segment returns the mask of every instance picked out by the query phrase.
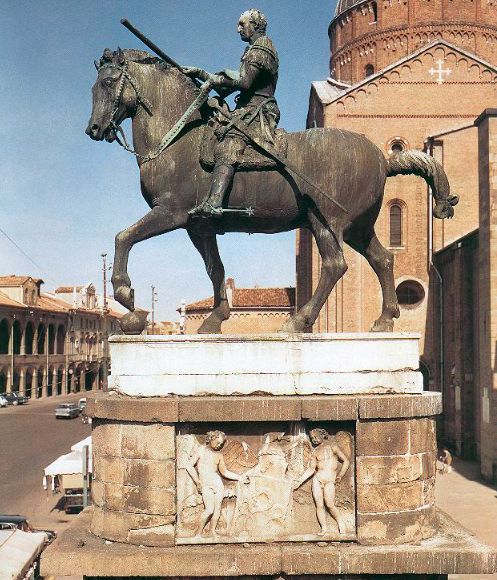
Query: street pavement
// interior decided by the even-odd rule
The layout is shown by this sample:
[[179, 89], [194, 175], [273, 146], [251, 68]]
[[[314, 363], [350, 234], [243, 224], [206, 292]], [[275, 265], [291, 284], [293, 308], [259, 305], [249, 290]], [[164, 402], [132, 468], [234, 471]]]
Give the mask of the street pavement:
[[[438, 475], [436, 482], [436, 505], [446, 512], [455, 520], [485, 543], [497, 548], [497, 487], [493, 486], [482, 481], [479, 476], [479, 465], [475, 462], [461, 461], [454, 457], [453, 470], [450, 474]], [[450, 580], [481, 580], [489, 578], [497, 579], [497, 574], [491, 575], [449, 575]]]
[[90, 426], [83, 424], [81, 418], [57, 420], [54, 414], [55, 407], [61, 402], [77, 402], [85, 393], [70, 394], [32, 401], [25, 405], [0, 408], [0, 514], [18, 514], [26, 516], [34, 527], [55, 530], [60, 533], [76, 515], [66, 515], [64, 511], [54, 508], [61, 497], [43, 489], [43, 478], [44, 468], [61, 455], [70, 452], [70, 446], [86, 437], [91, 433]]

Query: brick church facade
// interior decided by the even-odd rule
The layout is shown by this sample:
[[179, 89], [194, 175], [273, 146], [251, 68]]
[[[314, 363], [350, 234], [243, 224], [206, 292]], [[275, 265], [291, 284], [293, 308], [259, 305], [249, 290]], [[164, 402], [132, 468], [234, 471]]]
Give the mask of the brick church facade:
[[[460, 395], [450, 386], [457, 382], [472, 396], [471, 417], [464, 424], [447, 415], [444, 435], [459, 453], [469, 456], [489, 456], [479, 423], [483, 415], [479, 379], [478, 340], [473, 341], [472, 370], [461, 362], [462, 353], [450, 347], [444, 325], [451, 313], [459, 321], [459, 303], [468, 302], [478, 289], [462, 295], [458, 286], [444, 281], [439, 254], [471, 236], [480, 227], [479, 208], [483, 170], [478, 161], [482, 154], [482, 130], [476, 120], [484, 109], [497, 105], [497, 1], [487, 0], [340, 0], [329, 28], [331, 54], [329, 79], [312, 83], [307, 126], [343, 128], [365, 134], [388, 156], [404, 149], [419, 149], [433, 155], [443, 164], [453, 190], [461, 198], [454, 220], [441, 222], [431, 218], [430, 194], [424, 180], [414, 177], [397, 177], [387, 179], [384, 204], [375, 228], [379, 239], [395, 256], [395, 281], [402, 312], [394, 330], [421, 332], [421, 368], [425, 377], [427, 389], [443, 389], [448, 408], [463, 414]], [[316, 332], [367, 332], [381, 311], [381, 293], [377, 279], [363, 258], [346, 247], [345, 256], [349, 270], [330, 296], [312, 330]], [[320, 266], [319, 255], [308, 231], [301, 230], [297, 238], [297, 306], [302, 305], [316, 287]], [[494, 459], [497, 466], [497, 448], [494, 457], [483, 470], [490, 474]]]

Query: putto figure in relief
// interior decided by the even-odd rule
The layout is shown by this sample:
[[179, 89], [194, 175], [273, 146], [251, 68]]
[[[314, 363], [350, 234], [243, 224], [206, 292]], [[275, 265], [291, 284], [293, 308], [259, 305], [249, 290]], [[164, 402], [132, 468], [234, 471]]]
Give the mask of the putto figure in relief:
[[231, 471], [226, 467], [222, 451], [226, 441], [226, 434], [221, 431], [211, 431], [206, 434], [206, 444], [198, 447], [191, 456], [189, 463], [185, 466], [188, 473], [191, 477], [202, 497], [204, 505], [204, 510], [200, 518], [200, 523], [195, 535], [202, 535], [210, 519], [209, 535], [216, 535], [216, 528], [220, 518], [222, 504], [225, 493], [225, 488], [221, 475], [226, 479], [248, 483], [248, 476], [239, 475]]
[[[350, 465], [349, 459], [334, 440], [330, 438], [328, 432], [320, 427], [310, 431], [310, 438], [314, 447], [308, 468], [294, 484], [294, 489], [297, 489], [312, 476], [312, 493], [316, 506], [317, 518], [321, 528], [320, 536], [329, 533], [326, 510], [330, 513], [337, 523], [339, 533], [344, 533], [344, 527], [339, 510], [335, 505], [336, 484], [342, 479]], [[340, 460], [343, 464], [338, 472]]]

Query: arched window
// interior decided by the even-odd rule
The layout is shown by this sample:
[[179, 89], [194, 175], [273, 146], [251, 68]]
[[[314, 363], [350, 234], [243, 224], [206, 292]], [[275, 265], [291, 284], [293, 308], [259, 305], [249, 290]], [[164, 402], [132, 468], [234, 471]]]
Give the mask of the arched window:
[[371, 64], [367, 64], [365, 67], [365, 76], [366, 78], [373, 75], [374, 73], [374, 66]]
[[0, 323], [0, 354], [8, 354], [9, 352], [10, 332], [10, 328], [8, 323], [6, 319], [3, 319]]
[[56, 353], [59, 354], [64, 354], [65, 335], [65, 331], [63, 326], [59, 326], [57, 330], [56, 345]]
[[398, 204], [391, 204], [389, 214], [390, 220], [390, 224], [389, 247], [403, 247], [402, 230], [402, 207]]
[[55, 354], [55, 340], [56, 336], [54, 324], [50, 324], [48, 328], [48, 344], [49, 348], [48, 353], [51, 354]]
[[377, 4], [376, 2], [372, 2], [371, 5], [372, 21], [372, 23], [376, 23], [378, 19], [378, 13]]
[[46, 331], [45, 327], [41, 322], [38, 327], [38, 339], [37, 350], [37, 354], [44, 354], [45, 352], [45, 341]]
[[29, 321], [26, 326], [25, 333], [25, 352], [28, 356], [29, 355], [33, 354], [34, 328], [33, 325], [31, 321]]
[[20, 354], [21, 338], [21, 329], [20, 324], [18, 320], [13, 321], [12, 335], [13, 333], [13, 353], [16, 354]]

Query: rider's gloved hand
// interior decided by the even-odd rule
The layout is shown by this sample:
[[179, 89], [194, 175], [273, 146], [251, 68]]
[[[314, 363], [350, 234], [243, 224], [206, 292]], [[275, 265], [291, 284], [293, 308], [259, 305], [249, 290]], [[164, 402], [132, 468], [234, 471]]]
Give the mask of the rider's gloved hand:
[[198, 77], [198, 75], [200, 71], [200, 69], [196, 67], [191, 67], [183, 66], [185, 67], [181, 67], [181, 70], [185, 75], [194, 77]]
[[220, 87], [224, 86], [225, 80], [225, 76], [221, 74], [212, 74], [208, 77], [213, 87]]

